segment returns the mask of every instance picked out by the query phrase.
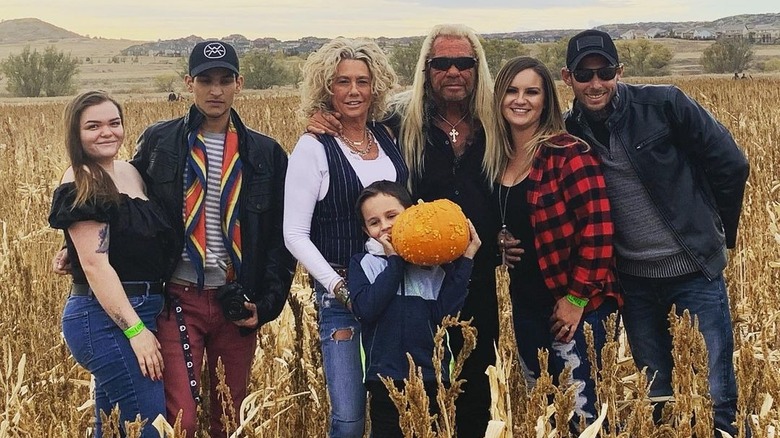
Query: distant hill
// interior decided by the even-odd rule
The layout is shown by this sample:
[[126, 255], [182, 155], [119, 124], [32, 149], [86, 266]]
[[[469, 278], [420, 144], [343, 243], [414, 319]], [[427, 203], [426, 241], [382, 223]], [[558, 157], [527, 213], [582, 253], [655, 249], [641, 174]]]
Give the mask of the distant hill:
[[27, 41], [46, 40], [79, 39], [87, 39], [86, 37], [35, 18], [23, 18], [0, 21], [0, 43], [19, 43]]
[[[687, 22], [650, 22], [607, 24], [596, 27], [617, 38], [627, 32], [632, 31], [646, 32], [651, 30], [669, 32], [677, 32], [696, 29], [708, 29], [716, 32], [746, 26], [751, 29], [757, 26], [770, 27], [780, 29], [780, 13], [768, 13], [764, 14], [746, 14], [726, 17], [711, 21]], [[25, 18], [0, 21], [0, 44], [16, 44], [39, 40], [48, 40], [52, 42], [68, 39], [78, 39], [85, 40], [89, 38], [34, 18]], [[292, 41], [280, 41], [275, 38], [259, 38], [251, 40], [241, 35], [230, 35], [222, 39], [234, 44], [240, 53], [253, 49], [283, 51], [290, 54], [307, 53], [317, 49], [328, 39], [313, 37], [307, 37]], [[180, 56], [187, 53], [193, 44], [203, 40], [200, 36], [192, 35], [178, 39], [155, 41], [126, 46], [121, 55], [155, 54], [173, 56]], [[555, 41], [570, 36], [583, 29], [549, 29], [551, 30], [528, 31], [482, 34], [486, 38], [507, 38], [514, 39], [527, 43]], [[392, 38], [379, 37], [376, 41], [383, 47], [403, 46], [408, 44], [410, 37]], [[104, 41], [109, 39], [97, 38]]]

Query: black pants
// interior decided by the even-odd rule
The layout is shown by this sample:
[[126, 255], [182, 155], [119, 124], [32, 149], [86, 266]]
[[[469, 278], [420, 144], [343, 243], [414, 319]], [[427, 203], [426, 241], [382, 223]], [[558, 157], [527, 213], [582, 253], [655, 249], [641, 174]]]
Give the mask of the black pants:
[[[399, 423], [399, 413], [389, 396], [389, 392], [385, 386], [381, 381], [367, 381], [365, 385], [371, 397], [370, 407], [371, 431], [372, 438], [404, 438]], [[424, 382], [425, 391], [429, 399], [429, 412], [431, 415], [439, 413], [438, 405], [436, 401], [437, 385], [435, 381]], [[393, 382], [400, 391], [404, 388], [404, 382], [397, 380]]]
[[[483, 438], [490, 418], [490, 405], [491, 399], [489, 379], [485, 372], [488, 366], [495, 365], [495, 356], [494, 343], [497, 343], [499, 330], [495, 278], [492, 271], [490, 275], [473, 275], [468, 296], [461, 312], [461, 320], [467, 320], [473, 317], [472, 325], [478, 329], [476, 347], [464, 364], [463, 369], [458, 379], [465, 379], [466, 383], [462, 386], [463, 392], [456, 401], [456, 425], [458, 438]], [[463, 339], [460, 330], [450, 330], [450, 344], [455, 355], [459, 354], [463, 344]]]

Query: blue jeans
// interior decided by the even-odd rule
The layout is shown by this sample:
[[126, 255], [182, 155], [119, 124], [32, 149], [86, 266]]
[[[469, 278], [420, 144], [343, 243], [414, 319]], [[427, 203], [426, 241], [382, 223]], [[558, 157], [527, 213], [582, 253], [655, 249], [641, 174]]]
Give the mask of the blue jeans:
[[[334, 438], [351, 437], [362, 438], [364, 433], [366, 402], [366, 390], [364, 386], [360, 344], [360, 324], [349, 310], [336, 300], [333, 294], [326, 291], [318, 282], [315, 287], [315, 293], [318, 310], [319, 329], [325, 377], [331, 408], [329, 437]], [[342, 330], [347, 330], [345, 337]], [[339, 340], [333, 339], [338, 336]]]
[[538, 349], [545, 349], [550, 352], [547, 371], [552, 375], [556, 384], [559, 375], [568, 364], [572, 371], [572, 384], [576, 386], [573, 426], [579, 423], [579, 417], [584, 417], [588, 423], [592, 423], [598, 415], [596, 404], [595, 382], [591, 378], [591, 365], [588, 359], [587, 350], [583, 327], [586, 321], [593, 329], [595, 349], [598, 361], [607, 336], [604, 324], [609, 315], [617, 311], [617, 302], [613, 299], [607, 299], [596, 309], [584, 314], [570, 342], [564, 343], [556, 341], [554, 334], [550, 333], [551, 324], [549, 320], [553, 310], [551, 307], [546, 309], [530, 308], [513, 297], [513, 314], [515, 335], [520, 355], [524, 364], [525, 378], [533, 385], [541, 372], [537, 354]]
[[[158, 433], [150, 423], [160, 414], [165, 415], [165, 407], [163, 381], [154, 381], [142, 375], [136, 356], [123, 332], [106, 313], [94, 296], [70, 296], [65, 305], [62, 320], [63, 334], [67, 345], [75, 360], [92, 374], [95, 380], [95, 431], [94, 436], [98, 438], [102, 436], [101, 410], [108, 414], [115, 405], [119, 404], [121, 425], [126, 421], [134, 421], [137, 414], [148, 420], [143, 429], [142, 437], [157, 437]], [[130, 303], [147, 328], [152, 331], [156, 331], [156, 317], [161, 311], [164, 303], [162, 295], [151, 295], [128, 297]]]
[[619, 279], [625, 295], [623, 319], [634, 360], [638, 368], [647, 367], [648, 379], [654, 378], [650, 392], [651, 397], [672, 396], [671, 373], [673, 365], [671, 336], [669, 332], [668, 314], [671, 310], [672, 305], [676, 305], [676, 313], [681, 314], [685, 309], [698, 318], [699, 329], [703, 335], [708, 354], [709, 382], [714, 414], [715, 427], [736, 435], [736, 428], [732, 425], [736, 416], [737, 392], [733, 362], [733, 333], [727, 293], [722, 274], [710, 281], [699, 273], [667, 279], [649, 279], [620, 274]]

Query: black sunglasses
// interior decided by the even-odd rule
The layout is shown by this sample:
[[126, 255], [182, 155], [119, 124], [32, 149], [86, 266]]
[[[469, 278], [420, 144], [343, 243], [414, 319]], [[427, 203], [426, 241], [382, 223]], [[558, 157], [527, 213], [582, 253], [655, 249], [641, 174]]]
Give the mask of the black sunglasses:
[[618, 69], [622, 66], [618, 65], [619, 66], [610, 66], [597, 69], [577, 69], [570, 71], [577, 82], [584, 83], [591, 81], [594, 75], [598, 75], [599, 79], [606, 81], [611, 80], [616, 76]]
[[436, 57], [426, 60], [429, 66], [434, 69], [442, 71], [448, 71], [453, 65], [460, 71], [466, 70], [472, 68], [476, 65], [477, 59], [473, 57]]

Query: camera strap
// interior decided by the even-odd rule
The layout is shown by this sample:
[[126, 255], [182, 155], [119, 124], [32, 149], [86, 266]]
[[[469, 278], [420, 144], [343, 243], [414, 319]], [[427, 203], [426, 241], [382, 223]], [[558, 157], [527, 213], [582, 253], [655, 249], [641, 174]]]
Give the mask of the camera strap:
[[201, 399], [199, 393], [197, 381], [195, 377], [194, 364], [188, 333], [184, 318], [182, 306], [178, 298], [173, 297], [172, 302], [179, 330], [180, 340], [183, 352], [188, 375], [189, 383], [191, 394], [196, 403], [199, 403]]

